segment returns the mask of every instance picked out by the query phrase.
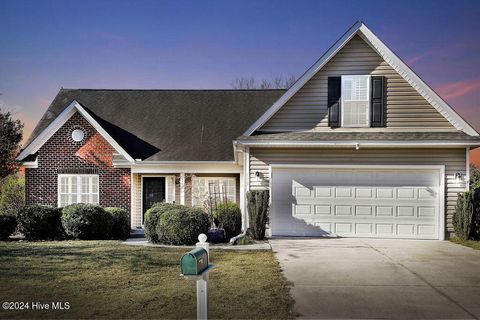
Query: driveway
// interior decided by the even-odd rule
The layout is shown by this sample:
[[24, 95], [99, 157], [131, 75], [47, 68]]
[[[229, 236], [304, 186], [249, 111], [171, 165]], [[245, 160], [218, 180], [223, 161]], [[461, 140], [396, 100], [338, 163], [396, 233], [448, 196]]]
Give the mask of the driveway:
[[312, 239], [300, 238], [269, 239], [273, 249], [276, 253], [287, 279], [293, 283], [292, 294], [296, 302], [295, 311], [299, 317], [320, 319], [351, 318], [370, 319], [374, 318], [419, 319], [470, 319], [480, 318], [480, 251], [475, 250], [445, 241], [329, 238]]

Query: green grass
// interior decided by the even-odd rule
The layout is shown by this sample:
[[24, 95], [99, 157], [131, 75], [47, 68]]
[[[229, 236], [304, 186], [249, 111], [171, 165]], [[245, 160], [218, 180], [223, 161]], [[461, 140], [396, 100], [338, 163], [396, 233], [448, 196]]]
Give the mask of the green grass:
[[476, 250], [480, 250], [480, 241], [470, 240], [462, 240], [458, 238], [455, 237], [450, 239], [451, 242], [465, 246], [472, 248]]
[[[196, 318], [196, 292], [195, 281], [188, 281], [180, 277], [179, 260], [186, 249], [135, 247], [127, 246], [115, 241], [65, 241], [63, 242], [0, 242], [0, 303], [7, 301], [40, 302], [44, 303], [59, 302], [69, 302], [71, 307], [67, 311], [53, 310], [6, 311], [0, 308], [0, 318], [123, 318], [157, 319], [162, 318]], [[209, 318], [261, 318], [284, 319], [292, 317], [293, 301], [289, 295], [289, 287], [274, 256], [271, 251], [229, 251], [211, 250], [211, 262], [218, 266], [210, 273], [209, 288]]]

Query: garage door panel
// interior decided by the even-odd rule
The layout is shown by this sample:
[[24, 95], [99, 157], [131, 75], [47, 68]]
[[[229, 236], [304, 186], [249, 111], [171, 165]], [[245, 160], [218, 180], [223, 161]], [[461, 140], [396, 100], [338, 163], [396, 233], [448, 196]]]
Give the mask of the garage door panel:
[[422, 238], [429, 239], [438, 238], [439, 220], [439, 175], [437, 170], [381, 170], [377, 172], [373, 170], [293, 169], [274, 169], [272, 173], [272, 196], [271, 227], [272, 235], [287, 235], [314, 236], [335, 234], [344, 236], [402, 238]]

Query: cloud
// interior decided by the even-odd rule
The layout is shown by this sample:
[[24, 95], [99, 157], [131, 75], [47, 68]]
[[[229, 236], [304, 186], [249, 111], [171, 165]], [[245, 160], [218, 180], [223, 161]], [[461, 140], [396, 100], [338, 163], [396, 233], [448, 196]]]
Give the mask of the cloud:
[[442, 98], [447, 99], [456, 98], [468, 95], [472, 93], [480, 90], [480, 79], [473, 79], [471, 80], [459, 81], [440, 85], [436, 86], [436, 91]]
[[406, 59], [406, 63], [411, 66], [415, 65], [415, 64], [421, 60], [422, 60], [430, 54], [430, 52], [425, 52], [427, 53], [420, 54], [413, 57], [409, 58]]

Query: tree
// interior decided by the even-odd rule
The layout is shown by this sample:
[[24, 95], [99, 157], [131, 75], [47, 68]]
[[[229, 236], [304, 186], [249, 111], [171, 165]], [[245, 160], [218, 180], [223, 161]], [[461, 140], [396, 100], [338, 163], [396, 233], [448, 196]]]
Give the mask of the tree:
[[13, 119], [12, 114], [7, 111], [3, 111], [0, 107], [0, 180], [15, 172], [18, 168], [18, 163], [14, 160], [19, 151], [23, 135], [23, 125], [21, 121], [17, 119]]
[[5, 178], [0, 188], [0, 215], [16, 215], [25, 204], [25, 179], [21, 176], [17, 174], [13, 174]]
[[244, 76], [235, 78], [232, 82], [231, 85], [233, 89], [288, 89], [297, 79], [292, 75], [287, 78], [285, 78], [281, 75], [274, 77], [272, 80], [262, 79], [258, 84], [253, 76], [246, 77]]
[[471, 190], [475, 190], [480, 189], [480, 169], [474, 165], [472, 163], [470, 166], [470, 188]]

